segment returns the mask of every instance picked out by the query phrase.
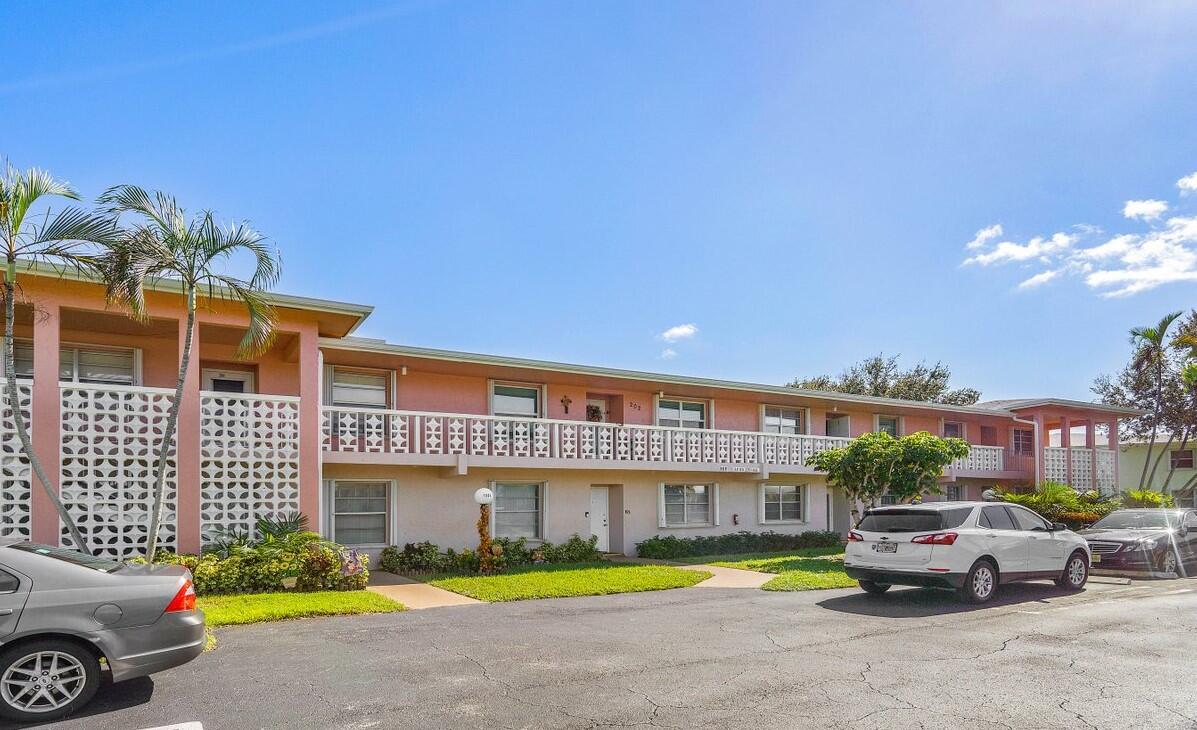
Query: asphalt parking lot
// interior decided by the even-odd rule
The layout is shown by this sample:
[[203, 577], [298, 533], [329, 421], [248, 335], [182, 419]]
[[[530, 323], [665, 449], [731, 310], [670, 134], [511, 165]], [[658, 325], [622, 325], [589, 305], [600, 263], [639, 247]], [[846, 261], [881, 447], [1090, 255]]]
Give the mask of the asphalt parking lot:
[[218, 648], [186, 666], [157, 676], [105, 688], [83, 716], [54, 725], [63, 729], [148, 728], [195, 721], [208, 730], [248, 728], [491, 728], [704, 727], [965, 728], [1197, 728], [1197, 579], [1119, 584], [1093, 583], [1081, 594], [1066, 594], [1048, 583], [1008, 586], [994, 604], [979, 608], [958, 604], [948, 592], [896, 589], [879, 600], [851, 590], [781, 593], [728, 589], [693, 590], [446, 608], [392, 615], [322, 619], [220, 630]]

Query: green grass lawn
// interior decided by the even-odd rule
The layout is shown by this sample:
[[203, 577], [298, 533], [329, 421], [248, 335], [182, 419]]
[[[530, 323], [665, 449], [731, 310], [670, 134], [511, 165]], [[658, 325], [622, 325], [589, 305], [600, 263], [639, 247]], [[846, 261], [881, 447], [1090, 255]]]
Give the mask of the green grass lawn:
[[204, 611], [208, 628], [317, 616], [327, 616], [393, 612], [405, 610], [402, 605], [384, 596], [365, 590], [355, 591], [330, 591], [291, 593], [272, 593], [206, 596], [197, 598], [198, 607]]
[[573, 564], [526, 566], [512, 569], [500, 575], [488, 576], [438, 576], [427, 581], [431, 585], [487, 602], [611, 594], [659, 590], [692, 586], [710, 577], [710, 573], [655, 565], [622, 565], [607, 563], [581, 563]]
[[705, 562], [712, 565], [779, 574], [761, 587], [765, 590], [782, 591], [795, 591], [853, 587], [858, 583], [845, 574], [843, 567], [843, 548], [813, 548], [783, 553], [743, 555], [737, 556], [709, 556]]

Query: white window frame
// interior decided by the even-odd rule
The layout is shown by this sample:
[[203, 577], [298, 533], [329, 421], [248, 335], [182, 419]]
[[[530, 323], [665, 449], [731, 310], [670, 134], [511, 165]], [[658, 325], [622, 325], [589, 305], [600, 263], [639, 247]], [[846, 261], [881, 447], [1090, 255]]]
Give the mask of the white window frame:
[[[797, 435], [805, 435], [810, 433], [810, 408], [799, 406], [790, 406], [766, 403], [761, 405], [759, 409], [759, 431], [763, 433], [773, 433], [766, 430], [766, 413], [768, 409], [777, 409], [785, 411], [794, 411], [800, 413], [800, 427]], [[778, 434], [776, 435], [789, 435], [791, 434]]]
[[[658, 527], [662, 529], [689, 529], [718, 527], [720, 523], [719, 516], [719, 484], [715, 482], [687, 481], [673, 481], [658, 483]], [[708, 522], [698, 523], [671, 524], [667, 522], [665, 503], [665, 490], [666, 486], [706, 486], [710, 491], [708, 497]]]
[[503, 537], [497, 533], [496, 521], [499, 486], [503, 485], [522, 486], [536, 485], [538, 489], [538, 536], [534, 538], [525, 538], [528, 543], [540, 543], [546, 541], [548, 512], [547, 505], [548, 481], [537, 480], [502, 479], [500, 480], [492, 480], [487, 484], [495, 496], [495, 500], [490, 511], [490, 530], [492, 535], [496, 537]]
[[[395, 371], [381, 368], [360, 367], [330, 364], [325, 367], [326, 372], [324, 394], [327, 401], [325, 405], [342, 408], [361, 408], [373, 410], [388, 410], [394, 408], [396, 393]], [[335, 381], [337, 370], [380, 376], [385, 379], [385, 402], [383, 406], [374, 406], [363, 404], [337, 404], [334, 399]]]
[[[809, 484], [803, 483], [789, 483], [767, 482], [758, 485], [758, 523], [762, 525], [788, 524], [801, 525], [809, 524], [810, 492], [811, 492]], [[766, 493], [768, 487], [796, 487], [799, 491], [799, 502], [801, 514], [800, 519], [767, 519], [766, 514]]]
[[967, 424], [963, 421], [951, 419], [941, 419], [941, 437], [948, 438], [946, 431], [948, 424], [954, 424], [959, 426], [959, 436], [953, 437], [954, 438], [959, 438], [967, 441]]
[[397, 499], [397, 486], [395, 480], [381, 479], [352, 478], [350, 479], [334, 479], [326, 480], [327, 487], [325, 500], [326, 506], [327, 524], [325, 528], [325, 533], [330, 540], [336, 541], [335, 525], [337, 514], [379, 514], [377, 513], [337, 513], [336, 508], [336, 486], [358, 483], [375, 484], [382, 483], [387, 485], [386, 494], [385, 530], [384, 543], [342, 543], [355, 547], [384, 547], [396, 543], [397, 527], [397, 511], [395, 507]]
[[824, 418], [824, 435], [827, 435], [827, 421], [833, 419], [842, 419], [847, 425], [848, 437], [851, 438], [852, 428], [852, 422], [851, 415], [846, 413], [830, 412], [826, 412]]
[[890, 419], [896, 420], [896, 428], [897, 432], [894, 437], [901, 438], [905, 433], [904, 417], [897, 415], [881, 413], [873, 415], [873, 432], [881, 432], [880, 424], [881, 418]]
[[[507, 418], [545, 418], [547, 411], [547, 388], [545, 384], [512, 381], [496, 380], [488, 380], [488, 413], [492, 416]], [[537, 413], [532, 416], [525, 414], [499, 413], [495, 411], [495, 386], [504, 386], [522, 388], [537, 391]]]
[[201, 368], [201, 390], [213, 392], [213, 380], [236, 380], [245, 384], [244, 394], [256, 393], [254, 372], [249, 370], [235, 370], [216, 368]]
[[660, 421], [660, 401], [669, 401], [679, 403], [679, 416], [680, 414], [680, 404], [685, 403], [699, 404], [703, 406], [703, 424], [700, 430], [705, 430], [713, 428], [714, 404], [712, 400], [656, 394], [653, 403], [653, 425], [668, 428], [680, 428], [696, 430], [688, 426], [661, 426]]
[[[131, 385], [139, 387], [142, 383], [142, 348], [133, 347], [74, 342], [59, 342], [59, 359], [55, 369], [60, 382], [79, 383], [79, 349], [87, 350], [131, 353], [133, 369], [132, 377], [133, 381]], [[72, 350], [72, 376], [70, 380], [64, 380], [61, 376], [61, 355], [64, 350]], [[35, 342], [30, 338], [13, 337], [14, 346], [19, 343], [33, 347]], [[117, 387], [123, 387], [127, 385], [122, 383], [110, 383]], [[0, 335], [0, 347], [3, 347], [4, 338]], [[17, 376], [23, 380], [26, 376]]]
[[[1035, 431], [1031, 428], [1012, 428], [1010, 431], [1011, 452], [1017, 454], [1034, 454], [1035, 448]], [[1021, 450], [1018, 446], [1018, 435], [1020, 432], [1025, 433], [1030, 435], [1028, 442], [1030, 447], [1026, 450]]]

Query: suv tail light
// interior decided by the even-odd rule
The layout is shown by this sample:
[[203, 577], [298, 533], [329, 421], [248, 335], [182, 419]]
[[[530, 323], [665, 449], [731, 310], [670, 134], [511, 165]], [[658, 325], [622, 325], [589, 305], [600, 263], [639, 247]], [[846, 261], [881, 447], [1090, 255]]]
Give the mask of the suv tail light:
[[166, 608], [165, 613], [194, 611], [196, 607], [196, 593], [191, 578], [184, 578], [182, 583], [178, 591]]
[[946, 532], [944, 533], [939, 533], [922, 535], [914, 537], [911, 541], [911, 543], [937, 545], [953, 545], [958, 536], [955, 532]]
[[848, 542], [855, 542], [862, 541], [864, 540], [863, 536], [859, 533], [855, 531], [848, 531]]

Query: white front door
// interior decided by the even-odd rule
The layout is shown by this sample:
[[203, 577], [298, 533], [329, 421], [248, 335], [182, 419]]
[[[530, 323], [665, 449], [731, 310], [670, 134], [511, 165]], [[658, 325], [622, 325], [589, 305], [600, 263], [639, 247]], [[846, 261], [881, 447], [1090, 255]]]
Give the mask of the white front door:
[[609, 521], [609, 491], [607, 486], [592, 486], [591, 490], [590, 507], [589, 513], [591, 529], [591, 533], [598, 538], [596, 546], [598, 550], [605, 552], [609, 551], [610, 536]]

